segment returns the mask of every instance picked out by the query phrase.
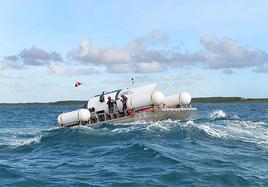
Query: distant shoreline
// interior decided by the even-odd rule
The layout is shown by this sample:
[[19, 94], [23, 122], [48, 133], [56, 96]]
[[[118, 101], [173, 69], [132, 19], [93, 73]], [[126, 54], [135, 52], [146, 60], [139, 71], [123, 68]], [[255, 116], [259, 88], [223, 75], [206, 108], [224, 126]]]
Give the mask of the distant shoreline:
[[[198, 97], [196, 98], [192, 98], [192, 103], [239, 103], [256, 102], [268, 102], [268, 98], [252, 98], [234, 97]], [[86, 101], [76, 100], [66, 100], [68, 101], [64, 101], [46, 102], [41, 102], [23, 103], [0, 103], [0, 105], [77, 105], [81, 104], [81, 105], [85, 104]]]

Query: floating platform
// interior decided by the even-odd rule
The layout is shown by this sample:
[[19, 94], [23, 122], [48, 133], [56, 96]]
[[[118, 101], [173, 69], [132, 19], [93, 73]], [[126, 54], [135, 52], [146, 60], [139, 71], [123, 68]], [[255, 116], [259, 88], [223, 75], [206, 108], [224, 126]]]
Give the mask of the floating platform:
[[[102, 94], [93, 96], [88, 100], [83, 109], [63, 113], [58, 116], [57, 121], [61, 127], [71, 127], [79, 125], [90, 126], [96, 126], [107, 123], [114, 124], [127, 124], [141, 121], [150, 123], [165, 120], [177, 120], [184, 121], [188, 119], [196, 109], [191, 107], [191, 98], [190, 94], [186, 92], [182, 92], [172, 95], [166, 96], [161, 92], [156, 89], [156, 83], [123, 90], [121, 89], [109, 92], [102, 92]], [[107, 105], [112, 103], [110, 110]], [[128, 115], [124, 115], [127, 111]], [[123, 99], [124, 97], [124, 106], [123, 103]]]
[[198, 109], [194, 108], [189, 107], [191, 108], [173, 108], [159, 109], [148, 111], [136, 112], [132, 114], [127, 116], [119, 117], [112, 119], [108, 119], [107, 116], [101, 116], [102, 114], [98, 115], [96, 119], [97, 120], [91, 120], [91, 122], [89, 123], [82, 123], [80, 122], [76, 124], [70, 125], [64, 125], [61, 127], [71, 127], [79, 125], [83, 126], [96, 127], [100, 126], [104, 124], [124, 125], [128, 125], [131, 123], [139, 122], [154, 123], [158, 121], [170, 120], [175, 121], [185, 121], [189, 119], [193, 113]]

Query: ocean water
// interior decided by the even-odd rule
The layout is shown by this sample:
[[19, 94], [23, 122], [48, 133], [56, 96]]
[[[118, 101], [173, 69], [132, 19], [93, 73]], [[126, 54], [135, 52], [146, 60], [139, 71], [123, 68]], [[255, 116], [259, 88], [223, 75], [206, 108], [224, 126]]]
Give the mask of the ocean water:
[[106, 124], [96, 129], [81, 127], [66, 129], [58, 127], [56, 120], [58, 114], [64, 111], [70, 111], [80, 107], [75, 105], [53, 105], [38, 106], [30, 105], [0, 106], [0, 186], [110, 186], [238, 186], [268, 186], [268, 103], [246, 103], [236, 104], [225, 103], [221, 104], [193, 104], [198, 110], [189, 121], [184, 122], [174, 121], [168, 121], [146, 124], [142, 123], [130, 124], [126, 126], [118, 126]]

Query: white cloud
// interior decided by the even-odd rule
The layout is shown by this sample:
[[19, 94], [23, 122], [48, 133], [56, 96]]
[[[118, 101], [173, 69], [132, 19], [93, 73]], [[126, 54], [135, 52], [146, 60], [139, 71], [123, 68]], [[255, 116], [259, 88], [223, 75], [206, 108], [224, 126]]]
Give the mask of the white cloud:
[[135, 71], [135, 67], [133, 65], [123, 64], [123, 65], [107, 66], [107, 71], [110, 73], [130, 73]]
[[157, 62], [151, 62], [149, 63], [138, 63], [137, 66], [136, 72], [142, 73], [146, 73], [161, 72], [165, 70], [164, 66], [161, 63]]
[[50, 52], [50, 53], [46, 51], [33, 46], [34, 47], [30, 47], [32, 48], [22, 50], [19, 55], [24, 63], [24, 64], [31, 65], [44, 65], [48, 63], [50, 61], [62, 61], [62, 58], [60, 54], [55, 52]]
[[231, 70], [229, 69], [225, 69], [221, 72], [227, 74], [233, 74], [235, 73]]
[[48, 71], [52, 74], [58, 76], [69, 76], [82, 75], [86, 75], [99, 74], [102, 73], [93, 68], [84, 67], [80, 67], [76, 68], [77, 67], [72, 67], [66, 66], [63, 64], [56, 63], [52, 61], [49, 65], [48, 67]]
[[83, 40], [80, 45], [78, 49], [74, 49], [70, 51], [67, 55], [68, 58], [75, 61], [78, 61], [83, 63], [87, 63], [96, 65], [107, 64], [113, 64], [122, 63], [126, 62], [130, 60], [130, 55], [128, 51], [124, 49], [114, 48], [111, 47], [107, 48], [93, 48], [92, 43], [90, 40]]
[[233, 68], [237, 68], [252, 67], [261, 65], [268, 62], [268, 56], [267, 52], [251, 47], [243, 47], [233, 40], [229, 38], [224, 38], [220, 40], [214, 37], [205, 36], [201, 38], [201, 43], [204, 47], [204, 51], [198, 53], [200, 56], [200, 60], [208, 66], [208, 68], [215, 69]]
[[20, 69], [24, 68], [24, 66], [22, 62], [20, 62], [16, 56], [9, 56], [7, 57], [6, 57], [0, 61], [0, 70], [6, 69], [7, 68], [16, 69]]
[[135, 38], [135, 39], [128, 43], [127, 48], [130, 50], [138, 51], [137, 50], [146, 48], [147, 46], [163, 44], [167, 45], [169, 41], [169, 38], [167, 34], [157, 29], [155, 29], [148, 33], [147, 35]]
[[268, 65], [264, 66], [260, 66], [254, 69], [253, 71], [257, 73], [268, 73]]
[[[168, 42], [168, 36], [164, 33], [158, 30], [154, 30], [146, 36], [137, 38], [132, 41], [125, 46], [127, 47], [121, 48], [108, 47], [104, 48], [93, 48], [91, 40], [84, 40], [81, 42], [79, 47], [68, 52], [67, 57], [68, 59], [80, 62], [84, 64], [103, 65], [108, 66], [108, 71], [111, 72], [125, 73], [126, 72], [151, 72], [148, 69], [149, 63], [151, 64], [153, 73], [164, 70], [158, 62], [162, 61], [166, 61], [166, 56], [167, 56], [165, 51], [151, 50], [147, 50], [147, 47], [150, 46], [160, 44], [164, 44]], [[119, 64], [119, 67], [109, 67], [116, 64]]]
[[97, 48], [93, 46], [91, 40], [83, 40], [77, 48], [69, 51], [66, 56], [68, 60], [78, 62], [76, 70], [68, 68], [68, 64], [64, 61], [59, 53], [54, 52], [50, 52], [34, 47], [22, 50], [19, 55], [7, 57], [0, 61], [0, 69], [11, 68], [20, 69], [29, 65], [42, 65], [47, 66], [53, 74], [58, 75], [90, 74], [99, 72], [94, 68], [103, 69], [111, 73], [149, 73], [162, 72], [172, 68], [188, 68], [193, 66], [197, 66], [208, 69], [220, 69], [224, 73], [231, 74], [235, 68], [252, 68], [256, 72], [266, 72], [266, 70], [260, 69], [268, 63], [268, 52], [253, 47], [243, 46], [237, 43], [235, 40], [228, 38], [219, 39], [215, 37], [207, 36], [201, 37], [200, 42], [203, 48], [198, 51], [190, 53], [184, 53], [176, 50], [169, 47], [169, 38], [167, 34], [156, 29], [144, 36], [134, 39], [121, 48], [111, 47], [105, 47]]
[[22, 69], [26, 67], [28, 65], [49, 65], [50, 62], [63, 62], [63, 60], [60, 54], [55, 52], [50, 52], [50, 53], [43, 50], [35, 47], [30, 47], [32, 48], [22, 50], [18, 55], [14, 55], [5, 57], [4, 59], [0, 60], [0, 70], [7, 69]]
[[139, 63], [133, 64], [135, 63], [127, 64], [118, 65], [112, 66], [107, 66], [108, 72], [113, 73], [150, 73], [161, 72], [165, 71], [165, 67], [160, 63], [156, 62], [146, 63], [148, 62], [141, 62], [143, 63]]
[[164, 33], [159, 30], [154, 30], [148, 34], [142, 37], [139, 37], [126, 44], [126, 47], [120, 48], [114, 48], [110, 47], [102, 48], [94, 48], [89, 40], [82, 41], [78, 49], [75, 49], [69, 52], [67, 56], [69, 59], [84, 63], [96, 65], [101, 64], [107, 67], [107, 72], [120, 73], [128, 73], [132, 72], [147, 73], [159, 72], [164, 71], [169, 68], [182, 68], [188, 66], [198, 65], [204, 68], [213, 69], [223, 69], [224, 73], [230, 73], [231, 69], [235, 68], [258, 67], [268, 62], [268, 53], [253, 47], [244, 47], [240, 45], [234, 40], [227, 38], [219, 39], [215, 37], [205, 36], [201, 38], [200, 42], [203, 47], [202, 50], [191, 53], [182, 53], [168, 48], [168, 44], [169, 38], [166, 33]]
[[51, 62], [48, 67], [49, 72], [50, 72], [55, 75], [60, 76], [69, 76], [73, 75], [73, 71], [72, 69], [63, 67], [56, 63], [52, 62]]
[[75, 72], [75, 74], [85, 75], [100, 74], [101, 74], [101, 71], [95, 70], [97, 69], [92, 68], [88, 67], [90, 68], [86, 67], [79, 67], [81, 68], [77, 68], [74, 72]]

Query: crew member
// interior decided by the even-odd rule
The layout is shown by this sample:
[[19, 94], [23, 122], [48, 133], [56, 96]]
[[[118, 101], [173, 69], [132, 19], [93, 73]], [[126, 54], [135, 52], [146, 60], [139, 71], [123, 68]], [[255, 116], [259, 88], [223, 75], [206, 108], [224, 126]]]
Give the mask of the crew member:
[[105, 92], [103, 91], [99, 98], [100, 103], [101, 102], [104, 102], [105, 101], [105, 97], [104, 96]]
[[89, 110], [91, 114], [91, 118], [90, 118], [93, 124], [94, 123], [98, 121], [96, 112], [94, 107], [90, 108]]
[[127, 101], [128, 99], [122, 92], [121, 96], [121, 100], [119, 101], [121, 101], [123, 105], [122, 110], [123, 111], [125, 116], [127, 116]]
[[115, 102], [109, 95], [108, 99], [107, 106], [108, 104], [109, 114], [112, 120], [114, 117], [114, 112], [115, 114], [114, 110]]

